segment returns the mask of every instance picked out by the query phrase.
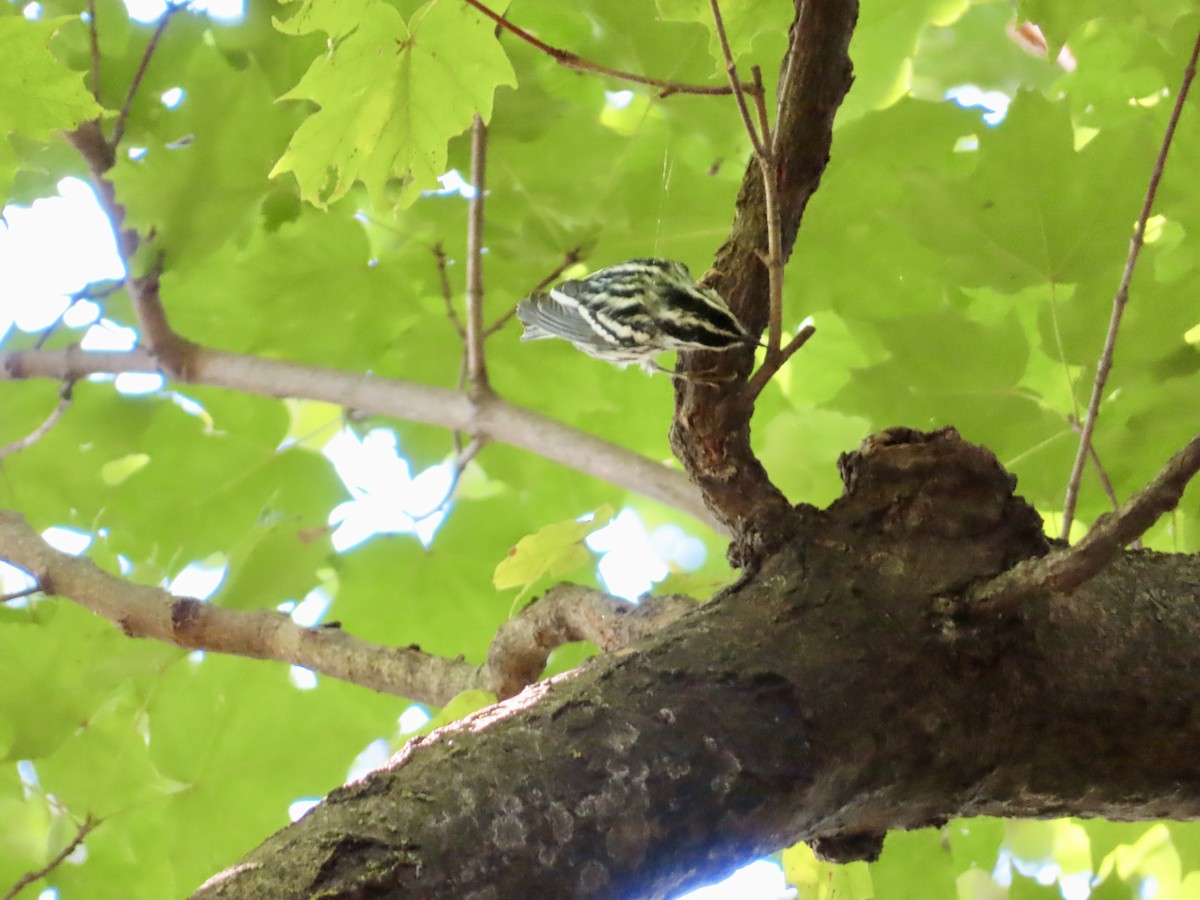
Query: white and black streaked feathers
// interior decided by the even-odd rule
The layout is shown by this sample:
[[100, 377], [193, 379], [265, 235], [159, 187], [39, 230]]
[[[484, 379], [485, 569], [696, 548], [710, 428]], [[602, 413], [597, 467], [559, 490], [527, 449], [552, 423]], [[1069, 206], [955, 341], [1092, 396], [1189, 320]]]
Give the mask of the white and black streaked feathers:
[[649, 371], [662, 370], [653, 357], [672, 350], [722, 350], [756, 344], [719, 295], [696, 284], [683, 263], [658, 259], [635, 259], [600, 270], [580, 280], [568, 280], [544, 293], [534, 294], [518, 303], [517, 314], [526, 329], [521, 339], [527, 341], [555, 337], [567, 340], [587, 354], [623, 366], [636, 361]]

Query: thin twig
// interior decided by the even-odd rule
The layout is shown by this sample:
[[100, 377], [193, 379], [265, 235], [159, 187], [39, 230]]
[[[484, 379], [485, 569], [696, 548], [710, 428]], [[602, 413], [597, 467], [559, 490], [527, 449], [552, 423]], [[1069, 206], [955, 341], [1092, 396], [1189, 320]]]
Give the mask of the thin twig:
[[1143, 244], [1147, 224], [1179, 118], [1191, 84], [1195, 77], [1197, 60], [1200, 55], [1200, 34], [1198, 32], [1150, 179], [1119, 285], [1114, 299], [1112, 312], [1103, 350], [1097, 365], [1097, 370], [1077, 453], [1068, 482], [1063, 512], [1062, 539], [1068, 539], [1077, 503], [1083, 469], [1090, 448], [1100, 404], [1112, 365], [1115, 345], [1133, 274]]
[[442, 295], [445, 305], [448, 317], [459, 338], [465, 342], [466, 336], [466, 331], [456, 309], [453, 307], [452, 293], [447, 270], [447, 258], [440, 242], [434, 245], [433, 250], [436, 259]]
[[123, 136], [132, 105], [151, 59], [164, 32], [175, 13], [187, 7], [188, 3], [168, 3], [153, 33], [127, 90], [126, 96], [114, 126], [112, 135], [109, 141], [110, 146], [114, 148], [118, 146]]
[[471, 181], [474, 191], [469, 201], [466, 272], [466, 350], [468, 374], [472, 394], [489, 393], [489, 388], [484, 349], [483, 283], [484, 211], [486, 188], [487, 127], [480, 116], [476, 115], [473, 120], [471, 147]]
[[88, 16], [89, 44], [91, 60], [92, 93], [97, 102], [100, 103], [100, 52], [98, 44], [98, 37], [95, 0], [88, 0], [86, 5]]
[[[543, 290], [558, 279], [566, 269], [576, 264], [582, 257], [582, 247], [575, 247], [568, 251], [561, 262], [545, 277], [534, 287], [530, 293], [536, 293]], [[516, 305], [514, 304], [511, 308], [488, 327], [484, 332], [484, 338], [489, 337], [503, 328], [516, 314]]]
[[40, 869], [29, 872], [19, 878], [1, 900], [12, 900], [23, 890], [31, 884], [46, 876], [65, 861], [97, 826], [103, 821], [93, 817], [89, 814], [82, 823], [78, 825], [74, 838], [56, 856]]
[[973, 591], [969, 601], [975, 608], [989, 613], [1012, 609], [1021, 601], [1038, 592], [1070, 592], [1095, 575], [1124, 548], [1140, 537], [1163, 515], [1177, 506], [1189, 482], [1200, 469], [1200, 434], [1197, 434], [1185, 447], [1173, 456], [1152, 480], [1112, 513], [1101, 516], [1083, 538], [1073, 546], [1021, 563]]
[[93, 288], [92, 284], [69, 295], [69, 305], [51, 324], [44, 329], [33, 345], [35, 349], [42, 349], [50, 338], [62, 324], [66, 316], [81, 302], [86, 300], [94, 302], [108, 297], [122, 286], [124, 282], [111, 282], [100, 288]]
[[756, 65], [752, 70], [755, 85], [759, 92], [755, 99], [760, 123], [761, 141], [766, 150], [758, 155], [764, 186], [764, 202], [766, 218], [768, 245], [767, 265], [769, 280], [769, 322], [766, 360], [776, 364], [776, 371], [787, 359], [779, 356], [783, 328], [782, 317], [782, 261], [781, 218], [779, 207], [779, 190], [775, 152], [764, 99], [761, 71]]
[[730, 91], [734, 96], [746, 130], [756, 154], [760, 159], [765, 156], [766, 148], [756, 129], [745, 99], [747, 89], [738, 76], [717, 0], [710, 0], [711, 9], [718, 38], [725, 60], [727, 73], [730, 84]]
[[[760, 67], [752, 67], [753, 91], [749, 92], [738, 76], [717, 0], [710, 0], [714, 24], [726, 63], [726, 68], [746, 131], [753, 146], [754, 154], [763, 179], [768, 252], [762, 260], [768, 271], [769, 303], [767, 350], [763, 364], [747, 384], [746, 391], [751, 400], [756, 398], [769, 379], [812, 334], [812, 329], [802, 329], [788, 351], [781, 351], [782, 331], [782, 231], [775, 151], [765, 100], [765, 94]], [[756, 126], [745, 98], [747, 92], [754, 97], [758, 122]]]
[[789, 343], [778, 352], [774, 359], [768, 356], [758, 370], [751, 376], [744, 389], [747, 396], [751, 399], [756, 398], [770, 380], [778, 371], [815, 333], [816, 329], [812, 323], [805, 323]]
[[486, 6], [478, 0], [465, 0], [465, 2], [517, 37], [554, 59], [557, 63], [571, 69], [598, 73], [634, 83], [660, 88], [662, 97], [678, 93], [709, 95], [723, 95], [731, 93], [731, 88], [724, 86], [694, 85], [667, 80], [657, 79], [607, 67], [585, 59], [572, 52], [548, 45]]
[[40, 584], [35, 584], [33, 586], [20, 590], [0, 595], [0, 604], [8, 603], [14, 600], [25, 598], [41, 592], [43, 590]]
[[[1089, 446], [1089, 453], [1098, 477], [1114, 509], [1120, 505], [1112, 482], [1096, 451], [1094, 446]], [[1078, 435], [1082, 433], [1082, 425], [1075, 416], [1068, 416], [1068, 421], [1074, 431]]]
[[406, 509], [405, 514], [415, 523], [421, 522], [441, 512], [445, 511], [453, 499], [460, 480], [467, 464], [477, 455], [484, 445], [483, 441], [478, 439], [472, 440], [464, 450], [461, 446], [461, 432], [454, 432], [453, 441], [455, 448], [455, 456], [452, 461], [451, 480], [441, 500], [426, 512], [419, 514], [415, 514]]
[[31, 446], [41, 439], [60, 419], [72, 402], [72, 390], [73, 382], [67, 380], [60, 391], [59, 401], [55, 408], [44, 421], [29, 434], [0, 449], [0, 459]]

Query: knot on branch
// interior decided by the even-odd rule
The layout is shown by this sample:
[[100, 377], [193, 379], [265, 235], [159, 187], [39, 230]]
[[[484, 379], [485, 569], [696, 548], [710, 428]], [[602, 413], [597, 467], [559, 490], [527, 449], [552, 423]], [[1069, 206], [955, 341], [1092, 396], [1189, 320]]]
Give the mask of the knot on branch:
[[882, 534], [897, 534], [969, 541], [977, 537], [1006, 544], [1015, 550], [1018, 559], [1045, 554], [1049, 549], [1039, 514], [1014, 492], [1017, 481], [986, 448], [964, 441], [954, 428], [944, 428], [930, 433], [895, 427], [868, 437], [857, 451], [840, 456], [839, 468], [845, 487], [844, 495], [829, 509], [856, 530], [867, 529]]

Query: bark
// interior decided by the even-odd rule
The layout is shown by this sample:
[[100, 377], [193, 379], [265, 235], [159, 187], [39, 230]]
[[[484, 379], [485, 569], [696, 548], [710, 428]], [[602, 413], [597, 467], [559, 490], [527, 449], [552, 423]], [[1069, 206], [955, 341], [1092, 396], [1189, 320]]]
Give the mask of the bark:
[[1071, 595], [1041, 592], [1000, 613], [970, 603], [972, 588], [1049, 548], [1036, 512], [1012, 493], [1013, 480], [986, 450], [965, 443], [951, 430], [928, 435], [899, 430], [871, 440], [842, 463], [846, 494], [827, 510], [802, 513], [804, 540], [789, 542], [743, 582], [630, 651], [607, 656], [408, 745], [389, 766], [343, 789], [199, 890], [197, 898], [538, 897], [665, 897], [717, 877], [739, 863], [803, 838], [834, 859], [871, 858], [887, 830], [934, 824], [959, 815], [1191, 818], [1200, 815], [1200, 774], [1193, 751], [1200, 741], [1200, 565], [1198, 558], [1129, 551]]

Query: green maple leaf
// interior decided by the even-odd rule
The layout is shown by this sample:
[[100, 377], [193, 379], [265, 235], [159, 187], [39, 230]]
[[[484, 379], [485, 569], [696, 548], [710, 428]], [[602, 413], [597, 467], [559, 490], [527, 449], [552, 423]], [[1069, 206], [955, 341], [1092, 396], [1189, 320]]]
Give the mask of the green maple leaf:
[[419, 9], [406, 24], [397, 9], [382, 2], [355, 3], [354, 16], [341, 9], [320, 7], [310, 0], [294, 18], [276, 26], [289, 33], [303, 33], [316, 29], [330, 33], [330, 51], [312, 64], [299, 83], [280, 99], [308, 99], [322, 107], [302, 124], [270, 175], [293, 171], [305, 200], [322, 208], [345, 195], [356, 180], [363, 182], [376, 206], [409, 205], [446, 170], [447, 141], [467, 128], [475, 114], [490, 119], [494, 89], [500, 85], [516, 86], [514, 72], [493, 33], [494, 26], [458, 5], [434, 0]]

